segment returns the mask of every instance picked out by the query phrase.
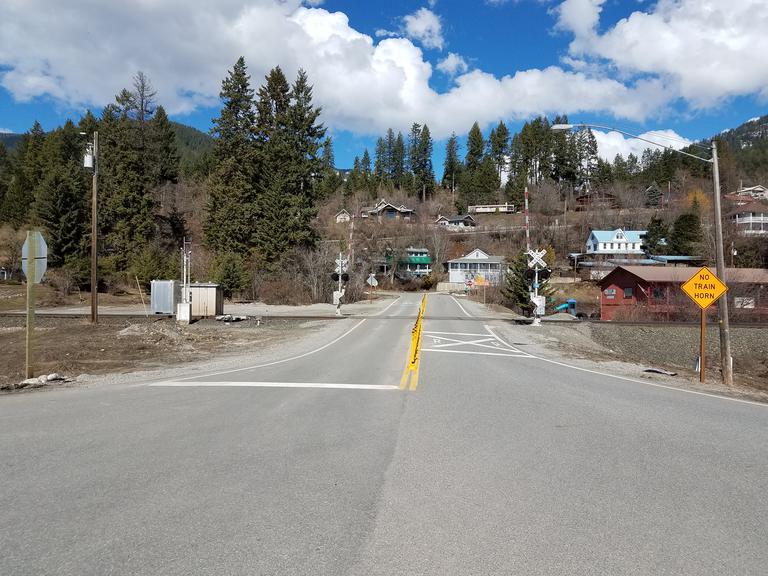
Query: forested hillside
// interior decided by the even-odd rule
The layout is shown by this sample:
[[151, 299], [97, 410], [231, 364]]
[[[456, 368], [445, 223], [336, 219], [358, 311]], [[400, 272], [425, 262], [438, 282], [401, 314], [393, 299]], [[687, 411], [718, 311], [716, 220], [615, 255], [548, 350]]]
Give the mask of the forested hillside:
[[[654, 229], [655, 250], [708, 254], [710, 165], [667, 150], [646, 150], [642, 155], [601, 159], [591, 130], [553, 131], [551, 125], [569, 122], [566, 116], [532, 118], [514, 135], [502, 121], [485, 133], [476, 121], [465, 138], [449, 137], [440, 182], [432, 162], [434, 145], [429, 126], [415, 121], [406, 135], [391, 128], [378, 138], [373, 150], [362, 150], [348, 173], [336, 169], [331, 137], [327, 137], [320, 109], [313, 104], [310, 80], [302, 70], [291, 83], [278, 66], [254, 86], [241, 57], [222, 81], [220, 115], [213, 119], [212, 135], [169, 120], [148, 79], [141, 71], [96, 118], [91, 112], [46, 134], [38, 123], [23, 135], [0, 134], [0, 261], [18, 275], [18, 251], [24, 231], [32, 226], [45, 232], [49, 247], [49, 266], [70, 285], [88, 286], [91, 172], [82, 166], [83, 152], [94, 131], [99, 130], [99, 275], [104, 289], [118, 290], [156, 278], [178, 277], [178, 250], [185, 238], [193, 240], [195, 278], [222, 282], [228, 295], [239, 293], [301, 301], [327, 299], [331, 283], [322, 281], [338, 251], [357, 251], [358, 268], [370, 271], [377, 259], [413, 244], [426, 245], [437, 258], [469, 248], [467, 237], [450, 244], [430, 226], [439, 213], [465, 212], [470, 205], [509, 202], [519, 207], [528, 188], [536, 242], [549, 246], [566, 267], [565, 254], [579, 250], [590, 227]], [[768, 172], [768, 115], [718, 135], [722, 192], [734, 191], [739, 183], [762, 184]], [[350, 233], [332, 224], [334, 211], [346, 206], [352, 213], [384, 196], [414, 207], [421, 224], [382, 232], [369, 226]], [[521, 241], [517, 231], [473, 237], [514, 259]], [[735, 263], [765, 262], [767, 251], [732, 236], [739, 251]], [[521, 222], [513, 215], [494, 226], [511, 231]], [[695, 144], [687, 151], [708, 157], [708, 151]]]

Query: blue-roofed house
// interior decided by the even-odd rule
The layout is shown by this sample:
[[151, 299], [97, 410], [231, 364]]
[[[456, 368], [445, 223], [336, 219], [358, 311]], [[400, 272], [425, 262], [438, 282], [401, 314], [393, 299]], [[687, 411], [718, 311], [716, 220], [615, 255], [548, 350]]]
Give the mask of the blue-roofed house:
[[645, 256], [642, 246], [643, 242], [642, 237], [646, 234], [646, 230], [623, 230], [619, 228], [615, 230], [592, 230], [587, 241], [585, 253], [593, 259], [612, 259], [617, 257], [626, 258], [642, 258]]

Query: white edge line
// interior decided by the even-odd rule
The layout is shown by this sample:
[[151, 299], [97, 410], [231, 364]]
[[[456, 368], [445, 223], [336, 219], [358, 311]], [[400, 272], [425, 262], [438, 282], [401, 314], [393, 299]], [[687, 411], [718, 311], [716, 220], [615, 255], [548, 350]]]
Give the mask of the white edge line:
[[400, 296], [396, 296], [396, 298], [388, 305], [385, 308], [374, 314], [370, 317], [375, 317], [385, 312], [400, 299]]
[[460, 303], [454, 296], [450, 296], [459, 307], [462, 311], [467, 317], [472, 317], [472, 315], [468, 313], [465, 309]]
[[372, 390], [398, 390], [400, 386], [389, 385], [350, 384], [332, 383], [292, 382], [259, 382], [217, 381], [183, 381], [172, 381], [155, 383], [148, 385], [154, 387], [262, 387], [285, 388], [305, 388], [328, 389], [349, 389]]
[[[631, 382], [664, 389], [718, 399], [730, 401], [768, 408], [768, 404], [754, 401], [731, 397], [723, 395], [687, 389], [679, 387], [640, 380], [633, 378], [605, 373], [541, 357], [540, 356], [528, 355], [528, 357], [565, 367], [602, 376]], [[486, 329], [493, 333], [490, 327], [486, 325]], [[496, 337], [503, 342], [497, 335]]]
[[303, 358], [321, 351], [331, 346], [348, 335], [365, 322], [367, 319], [362, 319], [347, 331], [336, 338], [320, 347], [296, 356], [257, 365], [243, 367], [224, 371], [201, 375], [192, 376], [179, 379], [181, 381], [190, 380], [195, 378], [216, 376], [225, 374], [229, 374], [243, 371], [261, 368], [288, 362]]
[[444, 349], [422, 348], [421, 351], [424, 352], [437, 352], [444, 353], [461, 354], [482, 355], [495, 356], [512, 357], [519, 358], [534, 357], [525, 353], [513, 354], [515, 353], [506, 354], [500, 353], [482, 352], [470, 351], [450, 350]]

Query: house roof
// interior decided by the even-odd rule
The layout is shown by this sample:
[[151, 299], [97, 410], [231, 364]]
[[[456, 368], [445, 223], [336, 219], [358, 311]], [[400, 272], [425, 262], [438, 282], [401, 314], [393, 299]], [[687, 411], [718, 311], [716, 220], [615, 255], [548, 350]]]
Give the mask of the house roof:
[[[475, 262], [500, 263], [503, 261], [503, 257], [497, 256], [492, 256], [477, 248], [459, 258], [447, 261], [447, 263], [471, 263]], [[479, 257], [469, 257], [473, 254], [483, 255]]]
[[615, 236], [618, 232], [622, 232], [627, 240], [627, 241], [632, 243], [641, 242], [641, 236], [645, 235], [647, 231], [643, 230], [636, 231], [617, 229], [615, 230], [592, 230], [591, 233], [598, 242], [610, 242], [614, 240]]
[[739, 206], [730, 211], [730, 214], [739, 214], [749, 212], [753, 212], [768, 213], [768, 205], [764, 202], [759, 201], [755, 200]]
[[404, 205], [397, 206], [389, 202], [382, 198], [374, 207], [362, 209], [371, 213], [376, 213], [380, 212], [388, 207], [390, 207], [400, 212], [414, 213], [413, 209], [408, 208]]
[[700, 256], [680, 255], [651, 255], [650, 258], [657, 261], [662, 262], [677, 262], [696, 261], [700, 261], [704, 259]]
[[439, 216], [435, 221], [446, 220], [450, 222], [456, 221], [459, 222], [468, 219], [475, 221], [475, 220], [469, 213], [464, 215], [458, 215], [447, 217], [449, 216]]
[[[697, 267], [672, 267], [650, 266], [618, 266], [604, 278], [597, 283], [602, 286], [610, 283], [611, 277], [619, 271], [623, 270], [649, 283], [683, 283], [693, 276], [701, 268]], [[746, 283], [768, 284], [768, 269], [754, 268], [727, 268], [724, 281], [731, 284]]]
[[346, 214], [349, 215], [349, 212], [345, 209], [343, 208], [335, 214], [337, 216], [342, 214]]

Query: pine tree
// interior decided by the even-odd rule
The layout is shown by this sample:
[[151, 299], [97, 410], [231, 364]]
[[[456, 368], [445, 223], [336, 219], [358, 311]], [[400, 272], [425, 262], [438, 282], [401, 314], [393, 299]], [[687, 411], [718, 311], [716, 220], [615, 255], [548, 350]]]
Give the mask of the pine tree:
[[664, 255], [668, 253], [668, 243], [670, 239], [669, 228], [660, 218], [654, 216], [648, 224], [646, 232], [643, 238], [642, 250], [648, 255]]
[[256, 120], [252, 90], [244, 58], [240, 57], [222, 83], [220, 95], [223, 104], [220, 116], [214, 119], [212, 133], [218, 136], [215, 143], [214, 152], [216, 167], [210, 178], [206, 220], [203, 227], [207, 246], [218, 253], [231, 252], [244, 255], [250, 250], [255, 236], [257, 203], [256, 180], [257, 162], [254, 127]]
[[373, 173], [376, 188], [383, 186], [388, 178], [387, 168], [388, 162], [385, 139], [381, 137], [377, 139], [375, 150], [375, 155]]
[[322, 168], [322, 163], [319, 153], [326, 131], [325, 127], [318, 121], [322, 110], [312, 104], [312, 87], [309, 83], [306, 72], [300, 68], [291, 90], [291, 100], [287, 118], [287, 132], [292, 144], [292, 160], [290, 164], [291, 172], [288, 181], [303, 195], [308, 205], [312, 205], [316, 200], [314, 191], [315, 181], [315, 175], [319, 174]]
[[324, 142], [322, 148], [322, 155], [321, 159], [322, 171], [322, 179], [320, 185], [320, 198], [327, 198], [333, 194], [342, 186], [343, 182], [335, 167], [335, 158], [333, 150], [332, 137], [327, 137]]
[[699, 215], [695, 210], [691, 212], [682, 214], [675, 220], [672, 228], [670, 244], [670, 253], [677, 255], [695, 255], [699, 254], [702, 248], [703, 234]]
[[401, 190], [405, 184], [406, 176], [406, 151], [404, 139], [402, 133], [398, 132], [392, 150], [392, 180], [395, 186], [399, 190]]
[[165, 182], [176, 182], [179, 175], [179, 169], [180, 157], [177, 149], [176, 138], [172, 125], [163, 107], [158, 106], [148, 125], [146, 144], [146, 161], [151, 185], [156, 186]]
[[477, 122], [475, 122], [469, 132], [467, 142], [467, 151], [465, 159], [465, 164], [467, 171], [472, 172], [478, 168], [484, 156], [485, 148], [485, 142], [481, 131]]
[[434, 189], [435, 178], [432, 163], [433, 144], [428, 126], [425, 124], [421, 129], [419, 136], [415, 158], [416, 160], [416, 165], [414, 169], [414, 182], [416, 190], [421, 193], [421, 198], [422, 202], [426, 201], [427, 193], [431, 195]]
[[446, 143], [446, 154], [443, 169], [443, 173], [442, 186], [450, 189], [454, 192], [456, 183], [459, 181], [463, 167], [458, 156], [458, 140], [454, 132]]
[[501, 177], [502, 172], [506, 170], [507, 162], [507, 157], [509, 153], [509, 131], [503, 121], [500, 121], [498, 125], [493, 131], [489, 140], [490, 154], [496, 166], [499, 178]]
[[530, 287], [525, 275], [529, 267], [526, 254], [521, 250], [517, 255], [504, 277], [504, 284], [501, 291], [503, 296], [507, 302], [518, 309], [526, 316], [530, 316], [533, 311], [534, 306], [530, 299]]

